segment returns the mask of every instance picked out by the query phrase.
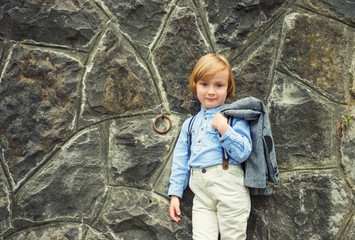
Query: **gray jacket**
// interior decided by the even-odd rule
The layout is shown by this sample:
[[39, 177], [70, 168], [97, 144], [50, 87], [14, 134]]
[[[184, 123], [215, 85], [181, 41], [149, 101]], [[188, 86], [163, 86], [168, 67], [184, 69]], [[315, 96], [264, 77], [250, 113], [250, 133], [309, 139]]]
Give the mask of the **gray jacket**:
[[268, 186], [268, 182], [275, 182], [279, 181], [279, 176], [274, 145], [269, 118], [265, 105], [259, 100], [253, 97], [247, 97], [229, 104], [226, 104], [220, 112], [225, 116], [230, 116], [244, 119], [249, 122], [252, 141], [252, 151], [248, 159], [243, 163], [245, 172], [244, 181], [245, 186], [249, 187], [250, 193], [252, 195], [270, 195], [271, 192]]

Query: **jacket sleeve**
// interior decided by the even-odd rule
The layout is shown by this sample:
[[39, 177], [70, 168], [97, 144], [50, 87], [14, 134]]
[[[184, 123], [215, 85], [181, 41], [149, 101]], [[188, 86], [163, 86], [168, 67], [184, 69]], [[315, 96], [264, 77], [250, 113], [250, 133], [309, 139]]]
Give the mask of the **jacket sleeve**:
[[173, 155], [173, 159], [170, 178], [169, 182], [170, 182], [168, 193], [169, 197], [173, 195], [177, 196], [181, 198], [186, 187], [187, 187], [190, 175], [190, 169], [188, 163], [189, 159], [188, 154], [187, 134], [188, 130], [188, 124], [191, 118], [189, 118], [183, 123], [178, 140], [175, 147]]
[[250, 128], [248, 122], [243, 119], [237, 118], [233, 118], [232, 126], [228, 126], [228, 130], [220, 139], [222, 147], [226, 150], [228, 155], [240, 164], [246, 160], [249, 156], [251, 152], [252, 148], [252, 143], [250, 133]]
[[264, 114], [263, 123], [263, 142], [265, 158], [267, 166], [268, 172], [268, 181], [273, 182], [278, 182], [280, 178], [279, 172], [277, 164], [274, 141], [272, 135], [271, 126], [267, 110], [264, 104], [262, 104]]

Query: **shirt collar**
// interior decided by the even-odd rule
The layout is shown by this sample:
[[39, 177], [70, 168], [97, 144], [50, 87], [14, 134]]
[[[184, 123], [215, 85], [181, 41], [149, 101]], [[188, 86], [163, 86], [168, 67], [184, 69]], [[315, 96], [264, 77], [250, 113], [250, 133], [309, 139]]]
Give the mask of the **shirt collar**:
[[223, 105], [216, 108], [213, 108], [207, 109], [201, 106], [201, 108], [200, 112], [202, 112], [204, 114], [210, 115], [215, 114], [221, 111], [221, 109], [225, 106]]

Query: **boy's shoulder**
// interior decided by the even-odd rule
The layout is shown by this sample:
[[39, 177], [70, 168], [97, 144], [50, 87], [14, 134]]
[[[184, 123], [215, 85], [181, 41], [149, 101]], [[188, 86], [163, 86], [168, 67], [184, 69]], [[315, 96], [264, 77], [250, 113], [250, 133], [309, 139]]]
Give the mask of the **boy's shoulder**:
[[192, 119], [193, 118], [197, 116], [195, 115], [193, 115], [184, 120], [182, 127], [184, 128], [185, 126], [187, 128], [189, 124]]
[[193, 122], [195, 121], [196, 117], [198, 114], [194, 115], [193, 115], [184, 120], [183, 125], [182, 123], [181, 131], [183, 131], [187, 133], [192, 126], [193, 126]]

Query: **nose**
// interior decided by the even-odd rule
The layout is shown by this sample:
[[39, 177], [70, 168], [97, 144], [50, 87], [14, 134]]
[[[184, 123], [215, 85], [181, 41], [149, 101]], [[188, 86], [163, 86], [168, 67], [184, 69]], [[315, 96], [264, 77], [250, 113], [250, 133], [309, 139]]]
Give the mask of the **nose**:
[[208, 95], [214, 95], [215, 93], [214, 88], [211, 86], [208, 90]]

